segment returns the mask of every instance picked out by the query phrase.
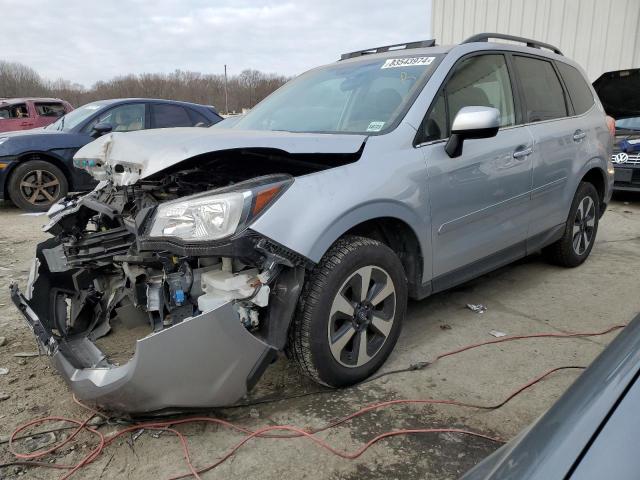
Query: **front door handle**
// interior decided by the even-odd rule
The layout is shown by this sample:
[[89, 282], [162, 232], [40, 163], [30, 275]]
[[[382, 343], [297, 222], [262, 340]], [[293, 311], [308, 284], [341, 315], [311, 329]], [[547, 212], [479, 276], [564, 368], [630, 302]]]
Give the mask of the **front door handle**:
[[578, 142], [585, 138], [587, 133], [580, 129], [579, 129], [575, 131], [573, 135], [573, 140], [577, 142]]
[[533, 152], [533, 148], [531, 147], [526, 147], [522, 146], [524, 147], [520, 147], [513, 152], [513, 158], [517, 158], [516, 159], [525, 157], [529, 155]]

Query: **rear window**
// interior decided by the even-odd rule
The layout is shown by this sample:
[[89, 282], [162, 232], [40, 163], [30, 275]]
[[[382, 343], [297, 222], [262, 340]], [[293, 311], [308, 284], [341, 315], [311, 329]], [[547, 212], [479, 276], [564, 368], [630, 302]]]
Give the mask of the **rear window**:
[[514, 56], [514, 62], [523, 90], [525, 101], [525, 118], [528, 123], [561, 118], [567, 116], [566, 102], [563, 89], [551, 62], [530, 57]]
[[0, 119], [9, 119], [28, 118], [29, 116], [28, 110], [26, 104], [13, 104], [0, 108]]
[[38, 116], [53, 117], [55, 118], [60, 117], [65, 114], [65, 109], [63, 103], [35, 103], [35, 106]]
[[575, 113], [578, 115], [586, 112], [594, 105], [594, 99], [592, 93], [583, 76], [576, 68], [561, 62], [555, 62], [568, 90], [569, 96], [573, 105]]
[[186, 110], [181, 106], [169, 104], [154, 104], [152, 107], [152, 112], [153, 126], [156, 128], [183, 127], [189, 127], [194, 125]]

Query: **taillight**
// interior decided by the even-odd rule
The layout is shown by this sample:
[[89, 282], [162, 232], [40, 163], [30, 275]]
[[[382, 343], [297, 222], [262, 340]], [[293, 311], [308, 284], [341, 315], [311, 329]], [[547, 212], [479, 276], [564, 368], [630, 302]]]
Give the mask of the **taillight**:
[[614, 139], [615, 136], [615, 129], [616, 131], [615, 124], [615, 119], [610, 116], [606, 116], [606, 120], [607, 126], [609, 130], [610, 134]]

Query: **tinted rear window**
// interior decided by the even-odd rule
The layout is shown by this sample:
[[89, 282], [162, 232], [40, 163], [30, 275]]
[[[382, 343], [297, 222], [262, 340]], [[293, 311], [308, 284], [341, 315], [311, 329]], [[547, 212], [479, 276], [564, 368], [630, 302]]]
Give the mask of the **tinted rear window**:
[[576, 68], [561, 62], [555, 62], [568, 90], [569, 95], [574, 108], [575, 114], [579, 115], [589, 110], [593, 106], [594, 102], [592, 93], [583, 76]]
[[194, 126], [191, 119], [184, 108], [178, 105], [166, 104], [154, 104], [152, 107], [152, 116], [155, 129], [156, 128], [185, 127]]
[[544, 60], [528, 57], [514, 56], [514, 64], [522, 86], [525, 99], [525, 118], [527, 122], [534, 122], [559, 118], [567, 116], [566, 102], [563, 89], [551, 62]]

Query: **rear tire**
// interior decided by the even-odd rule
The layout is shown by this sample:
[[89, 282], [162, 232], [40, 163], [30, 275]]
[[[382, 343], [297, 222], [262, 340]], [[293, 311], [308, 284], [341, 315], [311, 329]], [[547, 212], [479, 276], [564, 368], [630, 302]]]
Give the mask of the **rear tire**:
[[599, 210], [600, 204], [599, 196], [596, 189], [591, 183], [581, 182], [576, 192], [565, 227], [563, 235], [559, 240], [544, 249], [544, 253], [551, 262], [564, 267], [575, 267], [583, 263], [589, 255], [594, 245], [598, 227], [600, 214]]
[[56, 166], [46, 161], [40, 160], [30, 160], [19, 164], [13, 171], [8, 183], [8, 194], [10, 199], [15, 205], [24, 210], [36, 212], [47, 211], [51, 205], [67, 194], [68, 190], [68, 182], [63, 172]]
[[395, 253], [385, 245], [373, 239], [355, 236], [345, 236], [337, 241], [319, 262], [305, 283], [294, 322], [290, 331], [287, 350], [289, 357], [296, 361], [302, 373], [319, 383], [333, 387], [352, 385], [365, 379], [381, 367], [395, 346], [406, 310], [407, 298], [407, 282], [403, 266]]

